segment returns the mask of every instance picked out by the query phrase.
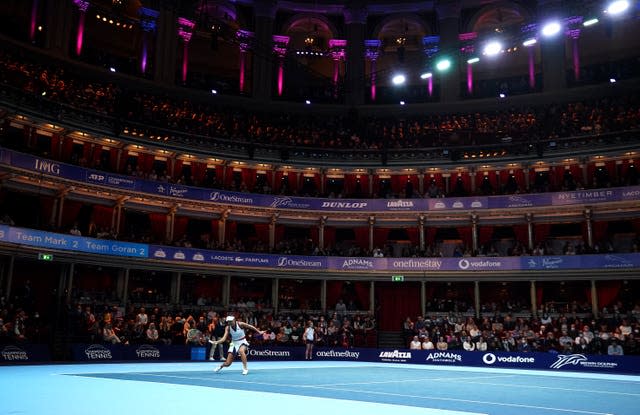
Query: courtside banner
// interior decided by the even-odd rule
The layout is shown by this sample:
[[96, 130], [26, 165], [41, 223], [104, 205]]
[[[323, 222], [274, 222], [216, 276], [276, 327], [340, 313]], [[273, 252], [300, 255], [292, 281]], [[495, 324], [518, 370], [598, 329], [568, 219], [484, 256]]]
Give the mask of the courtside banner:
[[151, 181], [84, 168], [6, 149], [0, 147], [0, 164], [10, 166], [44, 175], [117, 189], [126, 189], [138, 192], [171, 198], [213, 202], [225, 204], [280, 209], [298, 209], [333, 212], [338, 211], [346, 212], [435, 211], [448, 211], [525, 208], [551, 206], [575, 205], [640, 200], [640, 186], [537, 194], [509, 195], [502, 196], [419, 199], [331, 199], [253, 194], [185, 186], [156, 181]]
[[291, 360], [304, 360], [305, 348], [301, 347], [258, 346], [250, 346], [248, 353], [250, 360], [277, 360], [279, 361], [284, 360], [286, 361]]
[[18, 345], [0, 345], [0, 363], [12, 364], [21, 363], [46, 362], [51, 360], [49, 348], [47, 345], [39, 344], [22, 344]]

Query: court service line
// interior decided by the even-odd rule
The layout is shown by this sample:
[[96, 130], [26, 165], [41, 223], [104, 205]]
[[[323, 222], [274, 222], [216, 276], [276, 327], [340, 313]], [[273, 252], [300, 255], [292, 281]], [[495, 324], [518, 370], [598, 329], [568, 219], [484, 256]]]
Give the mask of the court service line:
[[[346, 383], [337, 383], [325, 384], [313, 385], [319, 387], [328, 386], [326, 387], [337, 386], [365, 385], [382, 384], [407, 383], [418, 382], [451, 381], [463, 381], [469, 377], [451, 378], [453, 377], [446, 377], [444, 378], [430, 378], [408, 379], [389, 380], [383, 381], [358, 382]], [[489, 376], [481, 378], [486, 379], [496, 378], [500, 379], [512, 377], [516, 377], [516, 375], [500, 375], [496, 376]]]

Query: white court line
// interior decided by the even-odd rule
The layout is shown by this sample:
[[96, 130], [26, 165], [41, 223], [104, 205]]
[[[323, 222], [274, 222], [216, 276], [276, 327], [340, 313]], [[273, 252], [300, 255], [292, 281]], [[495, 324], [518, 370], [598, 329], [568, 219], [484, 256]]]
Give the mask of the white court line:
[[595, 390], [583, 389], [565, 388], [546, 386], [523, 385], [513, 384], [504, 384], [472, 381], [463, 379], [461, 380], [457, 380], [457, 382], [472, 384], [485, 385], [492, 386], [511, 387], [509, 388], [517, 387], [531, 389], [547, 389], [560, 391], [577, 392], [591, 393], [598, 394], [609, 394], [616, 395], [633, 396], [635, 397], [640, 396], [640, 393], [630, 393], [613, 391]]
[[[448, 377], [443, 378], [429, 378], [407, 379], [380, 381], [361, 382], [343, 383], [319, 384], [314, 386], [322, 387], [326, 386], [327, 387], [361, 385], [386, 384], [402, 383], [425, 382], [448, 381], [463, 381], [469, 378], [467, 377], [456, 378]], [[489, 376], [481, 378], [486, 379], [496, 378], [500, 379], [514, 377], [517, 375], [501, 375], [499, 376]]]
[[[226, 379], [219, 378], [219, 380], [231, 383], [239, 383], [261, 385], [265, 386], [301, 388], [330, 390], [340, 392], [350, 392], [373, 395], [392, 396], [406, 398], [413, 398], [423, 400], [433, 400], [457, 402], [500, 406], [532, 409], [572, 413], [595, 415], [612, 415], [608, 413], [589, 411], [549, 407], [521, 404], [505, 403], [454, 398], [448, 398], [418, 395], [411, 395], [387, 392], [372, 391], [351, 389], [345, 389], [314, 385], [284, 384]], [[174, 378], [183, 379], [215, 381], [218, 376], [214, 376], [205, 378], [157, 374], [149, 375], [151, 376]]]

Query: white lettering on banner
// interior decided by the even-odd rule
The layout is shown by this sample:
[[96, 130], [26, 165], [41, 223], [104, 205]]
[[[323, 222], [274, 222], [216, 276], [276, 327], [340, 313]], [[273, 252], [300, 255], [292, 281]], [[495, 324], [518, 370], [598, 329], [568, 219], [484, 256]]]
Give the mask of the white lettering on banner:
[[478, 200], [471, 202], [471, 208], [481, 208], [483, 207], [483, 203], [480, 201], [476, 201]]
[[436, 202], [434, 205], [434, 209], [445, 209], [446, 207], [445, 203], [441, 202]]
[[395, 201], [388, 201], [387, 203], [387, 207], [390, 208], [413, 208], [415, 204], [411, 201], [399, 200]]
[[161, 249], [159, 249], [154, 252], [153, 256], [157, 258], [166, 258], [166, 252]]
[[7, 361], [25, 361], [29, 360], [27, 352], [20, 348], [16, 346], [6, 346], [0, 353], [3, 359]]
[[36, 159], [35, 162], [35, 170], [50, 174], [59, 175], [60, 173], [60, 168], [59, 164], [51, 162], [52, 161]]
[[103, 346], [98, 344], [93, 344], [88, 347], [85, 351], [87, 358], [91, 360], [106, 359], [111, 359], [113, 358], [110, 350]]
[[475, 260], [471, 260], [463, 259], [458, 262], [459, 268], [465, 270], [471, 268], [499, 268], [503, 265], [500, 261], [482, 260], [479, 261]]
[[184, 260], [186, 257], [184, 253], [180, 251], [174, 253], [173, 258], [175, 259]]
[[317, 260], [312, 261], [303, 259], [293, 259], [286, 257], [279, 257], [277, 261], [277, 267], [285, 267], [289, 266], [298, 267], [313, 267], [317, 268], [322, 267], [322, 262]]
[[508, 199], [507, 207], [528, 207], [533, 206], [533, 205], [532, 201], [528, 199], [521, 196], [509, 196]]
[[161, 185], [158, 185], [156, 189], [158, 193], [164, 193], [165, 191], [165, 187]]
[[184, 197], [185, 195], [188, 191], [188, 189], [184, 188], [180, 188], [172, 186], [170, 186], [169, 189], [169, 196], [178, 197]]
[[403, 352], [396, 350], [395, 350], [391, 352], [387, 351], [384, 351], [380, 352], [379, 357], [382, 358], [394, 358], [411, 359], [412, 355], [411, 356], [411, 352]]
[[234, 257], [233, 256], [225, 255], [215, 255], [211, 258], [215, 261], [219, 261], [224, 262], [234, 261]]
[[153, 346], [147, 345], [143, 345], [136, 349], [136, 355], [140, 358], [160, 358], [160, 350]]
[[622, 192], [622, 196], [623, 198], [636, 199], [640, 198], [640, 190], [634, 190], [630, 191], [624, 191]]
[[209, 201], [217, 201], [233, 203], [248, 204], [252, 204], [255, 202], [252, 198], [236, 196], [237, 195], [229, 195], [219, 192], [212, 192], [209, 197]]
[[94, 252], [105, 252], [109, 251], [109, 245], [96, 243], [92, 241], [85, 240], [85, 244], [87, 249]]
[[432, 352], [427, 356], [426, 361], [441, 362], [446, 362], [450, 363], [455, 362], [462, 362], [462, 355], [457, 353], [447, 352]]
[[557, 200], [572, 200], [589, 199], [593, 199], [597, 198], [599, 199], [608, 198], [613, 196], [613, 191], [607, 190], [600, 191], [590, 191], [566, 192], [562, 192], [557, 194]]
[[4, 239], [5, 237], [5, 232], [4, 230], [0, 230], [0, 239]]
[[323, 202], [322, 205], [323, 208], [337, 208], [356, 209], [360, 209], [364, 208], [369, 204], [366, 202]]
[[193, 255], [192, 259], [195, 261], [204, 261], [204, 257], [201, 253], [197, 253]]
[[44, 241], [46, 244], [58, 246], [66, 247], [68, 242], [64, 237], [45, 236]]
[[240, 263], [242, 262], [247, 263], [268, 264], [269, 262], [268, 258], [254, 257], [241, 257], [237, 256], [239, 257], [235, 257], [235, 262], [239, 262]]
[[348, 268], [369, 269], [373, 268], [373, 262], [370, 260], [355, 258], [353, 259], [348, 259], [343, 262], [342, 268]]
[[633, 263], [626, 259], [622, 257], [616, 255], [612, 255], [608, 254], [604, 258], [607, 263], [603, 264], [605, 268], [621, 268], [632, 267]]
[[43, 242], [43, 238], [40, 236], [28, 234], [26, 234], [21, 231], [16, 231], [16, 239], [19, 241], [31, 242], [40, 244]]
[[535, 363], [535, 357], [510, 356], [504, 357], [506, 356], [497, 356], [492, 353], [486, 353], [482, 358], [483, 362], [488, 365], [493, 365], [496, 361], [500, 363], [511, 363], [515, 364], [526, 363]]
[[316, 351], [316, 356], [321, 357], [330, 357], [349, 358], [358, 359], [359, 357], [359, 353], [361, 352], [349, 351], [336, 351], [332, 349], [331, 350], [325, 351]]
[[132, 187], [134, 185], [134, 181], [130, 179], [115, 177], [111, 177], [110, 175], [107, 180], [108, 183], [113, 185], [120, 186], [124, 184], [128, 185]]
[[463, 208], [464, 206], [464, 204], [462, 202], [458, 201], [456, 203], [455, 201], [452, 205], [453, 208]]
[[309, 203], [298, 203], [294, 202], [291, 198], [287, 197], [275, 197], [273, 201], [271, 202], [270, 207], [278, 208], [277, 207], [289, 208], [304, 209], [312, 207]]
[[393, 260], [393, 268], [409, 268], [413, 269], [417, 268], [436, 269], [440, 269], [442, 265], [443, 261], [439, 260], [431, 259], [426, 259], [422, 260], [418, 259], [408, 259], [404, 260]]
[[291, 355], [290, 351], [272, 350], [259, 350], [251, 349], [249, 350], [249, 354], [250, 356], [273, 357], [290, 357]]
[[100, 182], [104, 182], [106, 178], [106, 176], [100, 174], [92, 173], [88, 175], [88, 179], [92, 181]]
[[138, 249], [134, 247], [124, 246], [113, 244], [111, 246], [111, 252], [119, 253], [124, 254], [132, 254], [137, 255], [138, 253]]

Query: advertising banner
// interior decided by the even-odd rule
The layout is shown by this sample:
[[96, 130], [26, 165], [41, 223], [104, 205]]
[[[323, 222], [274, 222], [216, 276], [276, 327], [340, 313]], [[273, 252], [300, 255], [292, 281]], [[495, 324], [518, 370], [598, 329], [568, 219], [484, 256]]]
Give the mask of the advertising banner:
[[380, 212], [399, 211], [418, 212], [427, 211], [503, 209], [602, 203], [606, 202], [640, 200], [640, 186], [606, 189], [584, 190], [566, 192], [493, 196], [436, 198], [430, 199], [329, 199], [286, 196], [262, 195], [192, 187], [142, 179], [83, 168], [5, 149], [0, 148], [0, 163], [46, 175], [119, 189], [130, 189], [148, 194], [199, 201], [209, 201], [223, 204], [283, 209], [297, 209], [336, 212]]
[[47, 345], [39, 344], [22, 344], [18, 345], [0, 345], [0, 363], [14, 364], [19, 363], [24, 363], [43, 362], [50, 361], [51, 359], [49, 348]]

